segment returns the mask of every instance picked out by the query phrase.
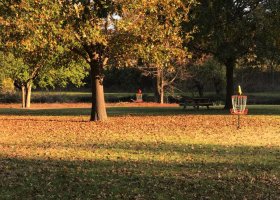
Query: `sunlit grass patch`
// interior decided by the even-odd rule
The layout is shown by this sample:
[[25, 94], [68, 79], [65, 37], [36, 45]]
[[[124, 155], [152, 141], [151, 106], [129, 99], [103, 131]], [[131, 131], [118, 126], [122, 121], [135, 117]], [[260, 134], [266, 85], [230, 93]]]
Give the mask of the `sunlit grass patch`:
[[[278, 115], [254, 115], [242, 116], [241, 129], [237, 130], [236, 125], [236, 117], [229, 114], [222, 110], [184, 110], [180, 108], [109, 108], [110, 118], [105, 122], [89, 122], [87, 115], [90, 109], [79, 108], [75, 109], [45, 109], [19, 111], [11, 109], [9, 115], [0, 115], [0, 196], [4, 199], [245, 199], [275, 199], [279, 198], [280, 172], [279, 164], [280, 146], [280, 119]], [[23, 112], [19, 116], [16, 112]], [[275, 106], [268, 109], [274, 110]]]

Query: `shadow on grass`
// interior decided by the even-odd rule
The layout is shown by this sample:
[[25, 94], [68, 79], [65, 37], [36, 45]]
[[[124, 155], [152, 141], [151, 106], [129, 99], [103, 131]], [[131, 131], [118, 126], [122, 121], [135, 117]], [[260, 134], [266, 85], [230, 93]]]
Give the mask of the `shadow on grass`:
[[[149, 144], [132, 144], [129, 149], [127, 144], [115, 144], [107, 146], [95, 146], [93, 150], [87, 146], [80, 148], [85, 148], [90, 152], [97, 148], [122, 149], [126, 152], [130, 150], [140, 153], [150, 153], [150, 160], [136, 160], [130, 159], [130, 154], [126, 154], [125, 160], [121, 158], [116, 159], [106, 154], [102, 160], [76, 160], [72, 161], [45, 159], [47, 160], [0, 157], [0, 196], [4, 199], [245, 199], [275, 199], [279, 198], [280, 175], [278, 162], [279, 148], [230, 147], [218, 145], [212, 146], [207, 145], [183, 146], [163, 144], [159, 147]], [[168, 157], [161, 161], [153, 159], [152, 154], [157, 153], [162, 153], [163, 149], [175, 153], [184, 153], [186, 157], [192, 152], [193, 158], [179, 161], [170, 161]], [[247, 159], [242, 153], [249, 152], [254, 159]], [[206, 157], [201, 161], [196, 157], [202, 154]], [[260, 155], [270, 159], [266, 160], [260, 159]], [[217, 153], [224, 157], [221, 159], [217, 157]], [[236, 159], [231, 159], [233, 154]]]
[[[80, 144], [76, 145], [71, 143], [70, 144], [60, 143], [54, 143], [50, 142], [39, 144], [20, 144], [16, 143], [7, 145], [0, 142], [0, 146], [11, 146], [19, 148], [32, 149], [42, 148], [46, 149], [54, 147], [55, 148], [67, 150], [71, 149], [73, 150], [77, 149], [79, 150], [93, 152], [97, 150], [109, 150], [118, 152], [121, 151], [129, 151], [129, 153], [142, 154], [152, 153], [153, 154], [158, 155], [162, 153], [179, 154], [207, 155], [223, 157], [226, 156], [238, 156], [238, 160], [247, 158], [247, 162], [250, 157], [256, 159], [260, 161], [265, 157], [267, 157], [262, 161], [267, 161], [271, 158], [265, 156], [271, 155], [275, 157], [280, 156], [280, 147], [271, 147], [267, 148], [265, 147], [243, 146], [229, 146], [213, 145], [191, 144], [182, 144], [158, 143], [136, 142], [130, 141], [128, 142], [106, 143], [92, 143]], [[278, 165], [280, 163], [274, 163]]]
[[[110, 107], [106, 109], [109, 116], [121, 116], [125, 115], [142, 116], [156, 116], [179, 115], [228, 115], [230, 114], [228, 110], [225, 110], [219, 107], [212, 108], [208, 110], [204, 108], [198, 110], [190, 108], [185, 110], [179, 107]], [[68, 108], [46, 109], [27, 109], [5, 108], [0, 108], [0, 115], [14, 115], [23, 116], [27, 115], [34, 116], [79, 116], [90, 115], [90, 108]], [[249, 115], [280, 115], [280, 105], [256, 105], [252, 106], [248, 106], [249, 111]]]
[[0, 108], [0, 115], [8, 115], [27, 116], [72, 116], [89, 115], [90, 113], [90, 109], [82, 108], [68, 108], [46, 109], [26, 109], [8, 108]]

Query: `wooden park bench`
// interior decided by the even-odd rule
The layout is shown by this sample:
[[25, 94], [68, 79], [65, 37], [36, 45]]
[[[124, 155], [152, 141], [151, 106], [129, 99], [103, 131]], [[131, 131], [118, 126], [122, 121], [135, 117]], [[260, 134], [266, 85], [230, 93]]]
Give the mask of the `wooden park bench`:
[[187, 98], [183, 99], [182, 103], [180, 103], [180, 106], [183, 106], [183, 109], [186, 109], [187, 106], [192, 106], [197, 109], [199, 109], [200, 106], [206, 106], [208, 110], [209, 108], [209, 106], [213, 106], [213, 102], [208, 98]]

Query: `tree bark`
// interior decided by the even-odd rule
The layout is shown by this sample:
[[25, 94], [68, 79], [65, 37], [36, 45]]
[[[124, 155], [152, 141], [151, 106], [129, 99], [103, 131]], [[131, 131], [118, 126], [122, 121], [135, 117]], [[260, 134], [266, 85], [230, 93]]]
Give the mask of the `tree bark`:
[[234, 59], [229, 59], [225, 62], [226, 68], [226, 98], [225, 105], [224, 109], [228, 109], [232, 108], [232, 103], [231, 96], [233, 95], [234, 91], [234, 85], [233, 76], [235, 61]]
[[26, 104], [25, 102], [26, 108], [30, 108], [31, 102], [31, 97], [32, 83], [27, 83], [27, 85], [26, 92], [27, 90], [26, 97]]
[[92, 105], [90, 121], [103, 121], [107, 119], [107, 115], [105, 101], [103, 85], [103, 81], [102, 66], [98, 61], [95, 60], [90, 63], [91, 71], [91, 79], [92, 99]]
[[31, 97], [32, 83], [30, 82], [26, 84], [22, 84], [21, 88], [22, 96], [22, 108], [30, 108], [31, 102]]
[[26, 88], [23, 84], [21, 87], [22, 99], [22, 108], [26, 108]]
[[163, 71], [161, 69], [157, 69], [157, 71], [155, 79], [155, 101], [158, 103], [162, 103], [160, 104], [164, 103], [164, 88]]
[[161, 90], [160, 95], [160, 104], [163, 104], [164, 102], [164, 88], [163, 83], [161, 83], [160, 92]]

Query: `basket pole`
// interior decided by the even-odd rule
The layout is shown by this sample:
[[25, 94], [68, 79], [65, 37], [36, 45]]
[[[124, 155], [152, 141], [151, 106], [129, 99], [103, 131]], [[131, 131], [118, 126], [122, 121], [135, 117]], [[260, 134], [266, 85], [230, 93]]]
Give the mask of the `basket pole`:
[[238, 114], [238, 122], [237, 129], [240, 129], [240, 114]]

